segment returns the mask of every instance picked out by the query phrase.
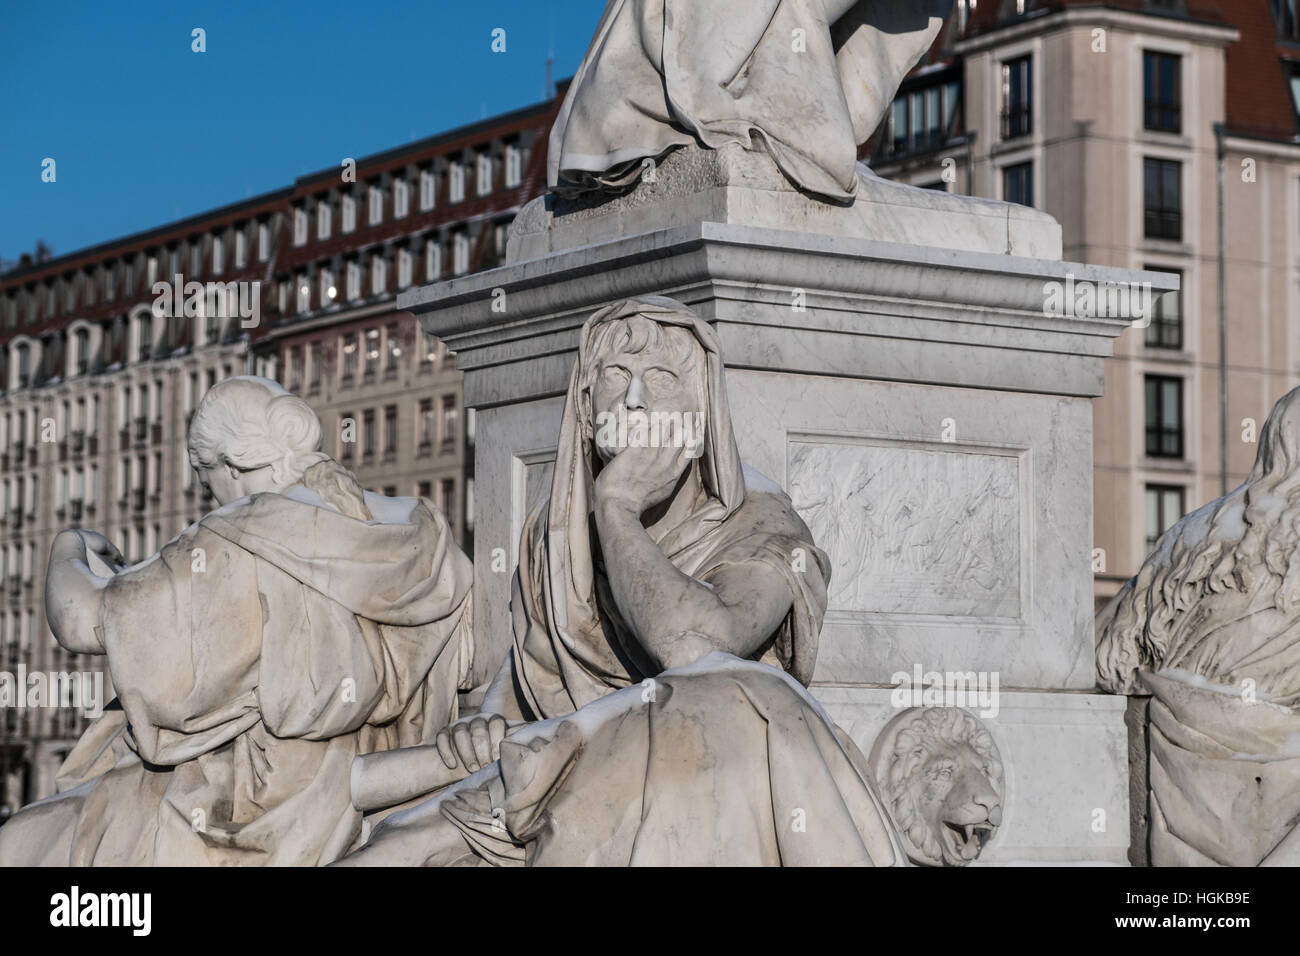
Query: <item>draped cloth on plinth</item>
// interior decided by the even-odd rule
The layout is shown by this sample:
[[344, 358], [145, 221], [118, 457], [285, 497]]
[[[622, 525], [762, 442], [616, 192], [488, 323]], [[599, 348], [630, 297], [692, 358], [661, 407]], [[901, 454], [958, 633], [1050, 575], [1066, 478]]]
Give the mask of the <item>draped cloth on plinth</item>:
[[548, 185], [565, 191], [630, 184], [639, 173], [639, 162], [674, 147], [694, 143], [714, 149], [733, 142], [747, 149], [765, 148], [791, 182], [810, 192], [839, 201], [851, 199], [856, 189], [857, 146], [868, 139], [883, 118], [901, 81], [930, 47], [952, 5], [950, 0], [870, 0], [834, 6], [848, 9], [831, 23], [825, 0], [610, 0], [551, 130], [548, 163]]
[[421, 500], [365, 496], [377, 519], [363, 522], [335, 511], [300, 485], [283, 495], [267, 493], [231, 503], [192, 525], [148, 561], [116, 575], [102, 592], [99, 631], [119, 703], [91, 725], [60, 769], [60, 794], [24, 809], [0, 830], [0, 862], [76, 865], [314, 865], [328, 863], [350, 849], [361, 834], [361, 816], [351, 805], [349, 779], [354, 755], [426, 742], [456, 714], [456, 689], [467, 677], [472, 651], [469, 561], [455, 546], [445, 520]]
[[1300, 856], [1292, 849], [1269, 859], [1300, 819], [1300, 716], [1291, 709], [1266, 701], [1244, 698], [1239, 688], [1204, 686], [1179, 674], [1142, 672], [1141, 685], [1152, 694], [1149, 722], [1149, 833], [1150, 863], [1155, 866], [1255, 866], [1264, 861], [1300, 865]]

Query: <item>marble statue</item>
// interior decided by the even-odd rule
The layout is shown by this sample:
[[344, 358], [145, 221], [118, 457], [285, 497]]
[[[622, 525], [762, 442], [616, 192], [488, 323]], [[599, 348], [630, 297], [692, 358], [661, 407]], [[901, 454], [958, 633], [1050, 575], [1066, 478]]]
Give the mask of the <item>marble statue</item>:
[[1000, 826], [1005, 785], [1001, 757], [992, 737], [978, 717], [959, 707], [925, 707], [905, 709], [888, 722], [874, 742], [870, 760], [880, 790], [901, 833], [908, 857], [916, 864], [934, 866], [966, 866], [976, 859]]
[[345, 864], [695, 865], [906, 864], [901, 842], [871, 783], [866, 760], [808, 693], [826, 601], [827, 563], [780, 487], [741, 464], [731, 425], [721, 354], [712, 328], [679, 302], [656, 296], [623, 301], [600, 310], [585, 323], [563, 413], [551, 495], [524, 523], [513, 593], [514, 645], [487, 692], [480, 714], [459, 720], [437, 738], [438, 774], [457, 773], [465, 779], [386, 818]]
[[1149, 695], [1149, 850], [1152, 865], [1247, 865], [1300, 864], [1300, 712], [1300, 437], [1300, 388], [1278, 401], [1262, 430], [1255, 465], [1243, 485], [1185, 517], [1164, 533], [1139, 571], [1096, 617], [1099, 686], [1111, 693]]
[[548, 164], [549, 186], [561, 195], [628, 188], [638, 180], [646, 164], [674, 147], [695, 144], [711, 150], [733, 142], [747, 149], [765, 149], [792, 184], [819, 197], [843, 203], [853, 200], [857, 183], [857, 149], [877, 128], [903, 78], [931, 45], [953, 3], [948, 0], [609, 0], [586, 56], [573, 79], [551, 133]]
[[190, 463], [220, 506], [141, 563], [127, 568], [116, 548], [100, 534], [82, 530], [63, 531], [52, 544], [46, 596], [49, 625], [60, 644], [73, 653], [104, 655], [119, 701], [92, 724], [61, 766], [58, 794], [21, 810], [0, 831], [0, 864], [115, 865], [318, 865], [339, 858], [362, 837], [362, 816], [349, 799], [353, 757], [373, 751], [426, 743], [456, 715], [458, 686], [466, 679], [473, 649], [469, 614], [472, 567], [455, 545], [444, 518], [423, 501], [364, 493], [352, 474], [321, 451], [321, 423], [307, 404], [267, 379], [243, 376], [222, 381], [207, 392], [195, 412], [188, 438]]

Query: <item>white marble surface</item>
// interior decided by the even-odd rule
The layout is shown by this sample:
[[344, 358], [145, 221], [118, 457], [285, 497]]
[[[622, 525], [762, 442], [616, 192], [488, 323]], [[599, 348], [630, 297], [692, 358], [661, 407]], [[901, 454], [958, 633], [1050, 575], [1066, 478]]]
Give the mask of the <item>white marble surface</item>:
[[[980, 718], [993, 736], [1002, 759], [1005, 778], [1001, 826], [972, 866], [1058, 863], [1127, 865], [1129, 838], [1129, 803], [1123, 698], [1097, 694], [1002, 691], [996, 716]], [[865, 752], [869, 752], [878, 732], [899, 711], [891, 701], [892, 689], [814, 684], [813, 693], [836, 721]]]
[[517, 261], [631, 234], [704, 221], [780, 229], [840, 238], [851, 238], [1045, 259], [1060, 259], [1062, 249], [1061, 228], [1051, 215], [1030, 207], [899, 184], [875, 176], [865, 165], [859, 164], [852, 204], [846, 207], [828, 204], [791, 186], [767, 154], [731, 144], [709, 151], [693, 145], [670, 153], [656, 166], [653, 180], [643, 179], [631, 193], [570, 201], [549, 194], [529, 201], [511, 226], [506, 261]]

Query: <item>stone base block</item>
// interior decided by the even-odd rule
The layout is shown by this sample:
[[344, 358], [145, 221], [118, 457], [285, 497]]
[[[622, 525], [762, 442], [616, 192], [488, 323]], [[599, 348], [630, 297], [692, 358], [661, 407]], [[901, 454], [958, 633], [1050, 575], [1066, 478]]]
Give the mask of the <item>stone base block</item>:
[[[1000, 691], [995, 715], [982, 716], [975, 707], [965, 708], [978, 716], [993, 736], [1004, 763], [1003, 823], [974, 865], [1128, 865], [1130, 807], [1124, 697], [1085, 693]], [[868, 755], [879, 731], [899, 710], [892, 701], [890, 688], [814, 685], [812, 691], [833, 718]]]

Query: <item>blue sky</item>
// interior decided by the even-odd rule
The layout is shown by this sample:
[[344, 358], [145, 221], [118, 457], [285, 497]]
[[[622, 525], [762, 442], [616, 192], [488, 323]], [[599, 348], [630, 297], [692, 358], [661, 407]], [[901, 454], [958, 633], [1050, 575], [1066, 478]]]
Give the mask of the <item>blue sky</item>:
[[[316, 1], [310, 3], [226, 2], [61, 3], [8, 0], [0, 27], [0, 259], [15, 259], [42, 238], [60, 255], [291, 184], [297, 176], [542, 100], [548, 51], [554, 54], [554, 78], [568, 77], [576, 70], [604, 6], [604, 0], [409, 0], [405, 3]], [[193, 53], [191, 30], [206, 30], [206, 53]], [[506, 30], [506, 52], [492, 53], [492, 30]], [[55, 159], [56, 182], [41, 182], [42, 160]]]

